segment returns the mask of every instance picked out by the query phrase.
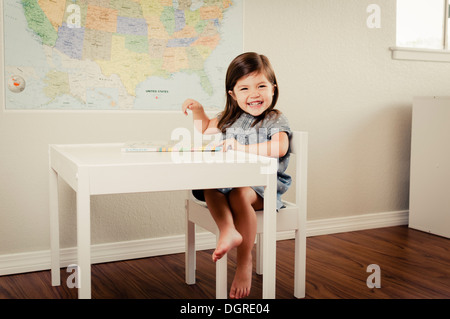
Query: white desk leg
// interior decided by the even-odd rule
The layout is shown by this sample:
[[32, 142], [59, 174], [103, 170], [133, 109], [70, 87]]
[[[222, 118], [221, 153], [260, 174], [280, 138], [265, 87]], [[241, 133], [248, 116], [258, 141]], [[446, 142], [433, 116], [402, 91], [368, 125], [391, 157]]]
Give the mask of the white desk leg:
[[276, 172], [273, 174], [267, 174], [267, 184], [264, 195], [264, 212], [263, 217], [264, 221], [263, 232], [263, 295], [263, 299], [275, 299], [276, 269], [276, 221], [277, 223], [276, 214], [276, 191], [277, 189]]
[[[222, 258], [217, 261], [216, 262], [216, 299], [227, 299], [227, 264], [228, 254], [225, 254]], [[219, 239], [219, 232], [217, 232], [216, 237], [216, 247]]]
[[80, 169], [78, 173], [77, 207], [77, 236], [79, 276], [78, 281], [79, 285], [78, 296], [79, 299], [91, 299], [91, 264], [90, 241], [91, 234], [90, 231], [90, 200], [89, 179], [89, 175], [87, 169]]
[[196, 280], [196, 243], [195, 245], [196, 237], [196, 227], [195, 223], [189, 221], [189, 204], [190, 206], [189, 200], [186, 200], [186, 217], [185, 252], [185, 280], [188, 285], [195, 284]]
[[58, 176], [57, 172], [50, 167], [49, 170], [49, 202], [50, 224], [50, 236], [51, 258], [51, 274], [52, 286], [58, 286], [61, 284], [60, 275], [60, 255], [59, 232], [59, 215], [58, 192]]

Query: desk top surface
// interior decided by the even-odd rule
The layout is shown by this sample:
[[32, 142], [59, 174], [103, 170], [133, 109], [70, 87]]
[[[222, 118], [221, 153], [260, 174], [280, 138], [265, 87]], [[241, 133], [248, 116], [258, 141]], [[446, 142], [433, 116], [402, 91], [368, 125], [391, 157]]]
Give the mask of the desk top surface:
[[270, 158], [247, 153], [230, 151], [226, 152], [130, 152], [122, 151], [124, 143], [117, 143], [113, 144], [72, 144], [50, 145], [50, 153], [51, 157], [56, 153], [66, 159], [71, 161], [77, 165], [84, 166], [96, 166], [127, 165], [177, 164], [188, 163], [258, 163], [266, 165], [270, 162]]

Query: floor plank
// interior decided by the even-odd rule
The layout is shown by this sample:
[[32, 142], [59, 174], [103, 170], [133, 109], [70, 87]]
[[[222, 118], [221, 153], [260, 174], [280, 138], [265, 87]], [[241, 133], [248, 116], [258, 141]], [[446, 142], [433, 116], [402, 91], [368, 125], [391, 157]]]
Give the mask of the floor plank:
[[[450, 240], [445, 238], [418, 231], [401, 226], [312, 237], [307, 238], [306, 299], [450, 299]], [[92, 299], [215, 299], [215, 266], [211, 260], [212, 250], [197, 252], [197, 284], [189, 286], [184, 283], [184, 254], [178, 254], [110, 263], [92, 265]], [[67, 287], [66, 281], [69, 275], [65, 269], [61, 269], [62, 286], [51, 287], [50, 271], [45, 271], [5, 276], [0, 277], [0, 299], [77, 299], [77, 291]], [[277, 299], [293, 299], [294, 240], [277, 242], [277, 273], [276, 295]], [[378, 264], [381, 271], [381, 288], [367, 288], [366, 280], [371, 273], [367, 271], [367, 265]], [[250, 299], [259, 299], [262, 295], [262, 277], [254, 273]], [[228, 266], [228, 283], [230, 288], [233, 277], [236, 261], [235, 250], [229, 253]]]

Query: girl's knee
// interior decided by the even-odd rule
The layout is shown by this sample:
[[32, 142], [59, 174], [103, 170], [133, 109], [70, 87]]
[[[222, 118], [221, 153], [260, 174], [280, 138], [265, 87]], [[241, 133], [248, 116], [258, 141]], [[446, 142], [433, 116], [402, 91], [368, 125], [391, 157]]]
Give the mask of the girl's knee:
[[212, 201], [217, 201], [222, 199], [226, 199], [225, 195], [217, 190], [215, 189], [205, 189], [203, 192], [205, 200], [207, 204]]
[[207, 189], [203, 190], [203, 192], [206, 198], [207, 195], [208, 196], [224, 196], [224, 194], [223, 194], [216, 189]]
[[213, 194], [217, 191], [213, 189], [206, 189], [204, 190], [203, 191], [204, 195], [208, 195]]
[[232, 205], [251, 205], [253, 200], [254, 193], [255, 193], [253, 189], [249, 187], [246, 187], [242, 188], [235, 188], [230, 192], [229, 196], [229, 200]]

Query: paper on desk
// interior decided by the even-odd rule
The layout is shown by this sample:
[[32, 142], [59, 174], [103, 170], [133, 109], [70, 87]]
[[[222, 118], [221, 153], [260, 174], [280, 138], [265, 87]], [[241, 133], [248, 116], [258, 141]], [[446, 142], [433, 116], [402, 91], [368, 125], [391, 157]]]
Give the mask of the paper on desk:
[[213, 143], [205, 144], [199, 147], [192, 145], [183, 147], [182, 143], [171, 142], [163, 141], [140, 141], [136, 142], [126, 142], [122, 148], [122, 152], [181, 152], [185, 151], [189, 152], [196, 151], [221, 151], [222, 147], [215, 147]]

